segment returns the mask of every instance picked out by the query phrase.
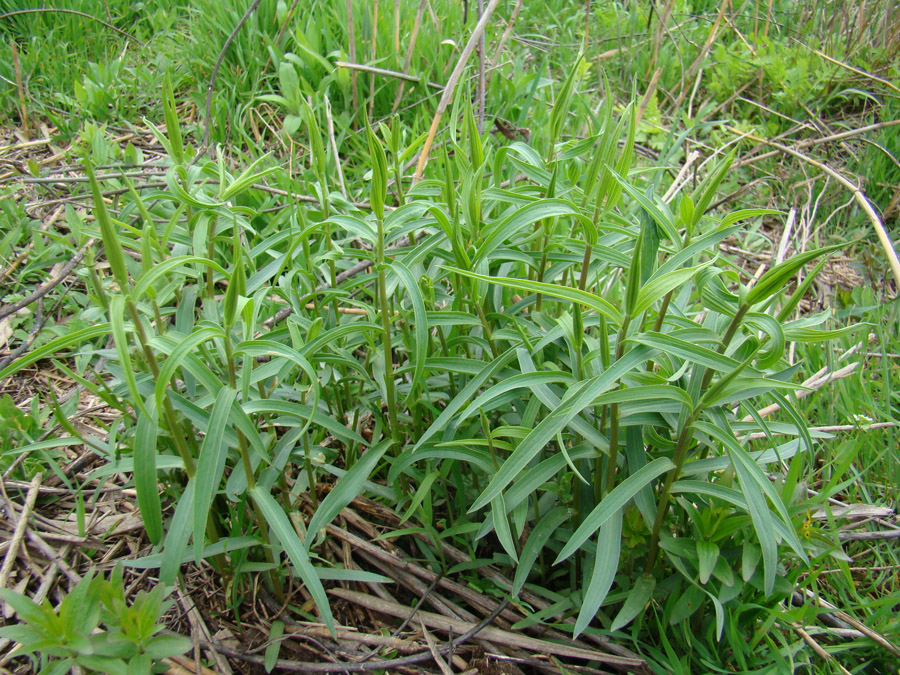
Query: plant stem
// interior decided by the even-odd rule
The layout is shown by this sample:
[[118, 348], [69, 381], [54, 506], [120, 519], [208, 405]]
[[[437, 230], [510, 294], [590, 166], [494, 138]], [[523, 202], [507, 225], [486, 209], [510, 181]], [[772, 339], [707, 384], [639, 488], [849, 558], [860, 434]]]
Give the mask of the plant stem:
[[396, 401], [394, 389], [393, 361], [391, 343], [391, 326], [390, 309], [387, 296], [385, 265], [385, 239], [383, 218], [377, 218], [377, 239], [376, 264], [378, 271], [378, 293], [383, 333], [382, 337], [385, 363], [385, 389], [387, 400], [391, 439], [395, 445], [399, 447], [399, 429], [397, 419]]
[[[607, 466], [605, 492], [601, 492], [599, 486], [595, 484], [595, 494], [599, 501], [599, 495], [610, 492], [614, 487], [617, 468], [618, 442], [619, 432], [618, 404], [613, 402], [609, 408], [610, 414], [609, 456]], [[626, 314], [618, 334], [615, 357], [616, 361], [620, 360], [624, 353], [624, 345], [631, 320], [631, 316]], [[598, 474], [599, 472], [599, 461], [598, 463]]]
[[[184, 464], [185, 471], [189, 479], [192, 479], [196, 472], [196, 468], [193, 457], [187, 445], [185, 438], [179, 431], [179, 425], [177, 416], [167, 395], [163, 400], [163, 410], [166, 422], [177, 451]], [[149, 342], [138, 312], [137, 308], [132, 300], [127, 299], [126, 304], [134, 326], [142, 351], [155, 380], [159, 378], [159, 367], [154, 353], [150, 347]]]
[[[238, 441], [239, 451], [247, 483], [247, 490], [251, 492], [256, 485], [256, 479], [252, 465], [247, 441], [244, 435], [239, 429], [235, 429]], [[260, 533], [267, 562], [274, 565], [275, 560], [271, 545], [271, 541], [265, 516], [256, 501], [251, 499], [255, 517]], [[231, 389], [237, 389], [236, 364], [234, 359], [230, 336], [226, 335], [224, 341], [229, 381]], [[282, 585], [276, 582], [276, 578], [274, 574], [274, 569], [269, 569], [266, 574], [279, 602], [284, 602], [284, 593]]]

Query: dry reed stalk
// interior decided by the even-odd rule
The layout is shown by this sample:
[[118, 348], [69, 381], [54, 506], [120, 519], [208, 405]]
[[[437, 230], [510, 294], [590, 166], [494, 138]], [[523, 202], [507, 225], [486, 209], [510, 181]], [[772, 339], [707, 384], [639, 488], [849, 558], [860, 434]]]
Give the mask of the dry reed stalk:
[[[25, 536], [29, 518], [36, 502], [43, 474], [39, 473], [34, 476], [32, 480], [12, 536], [9, 543], [0, 572], [0, 588], [6, 588], [11, 573], [16, 562], [20, 546]], [[8, 504], [12, 504], [5, 496], [4, 491], [4, 497]]]
[[511, 33], [514, 24], [523, 6], [524, 0], [517, 0], [517, 1], [506, 27], [500, 38], [490, 65], [488, 69], [487, 79], [488, 83], [492, 74], [498, 64], [504, 47]]
[[[716, 19], [708, 34], [706, 40], [697, 57], [684, 75], [683, 80], [687, 82], [692, 80], [699, 70], [714, 42], [726, 12], [731, 4], [730, 0], [726, 0], [721, 5]], [[671, 106], [671, 110], [677, 110], [687, 94], [687, 87], [683, 86], [676, 100]]]
[[657, 9], [657, 26], [654, 33], [653, 46], [653, 52], [647, 73], [656, 68], [659, 53], [661, 46], [663, 36], [666, 32], [666, 26], [671, 15], [674, 4], [674, 0], [668, 0], [661, 14]]
[[[347, 0], [348, 26], [348, 31], [349, 47], [348, 51], [351, 62], [357, 62], [354, 24], [355, 24], [352, 0]], [[359, 106], [357, 82], [357, 75], [356, 71], [351, 71], [352, 104], [353, 106], [353, 127], [356, 128], [356, 119], [358, 115]]]
[[[335, 61], [335, 65], [342, 68], [393, 78], [399, 79], [406, 82], [421, 83], [422, 79], [416, 76], [392, 70], [375, 67], [364, 64], [354, 63], [342, 61]], [[442, 85], [430, 81], [424, 83], [433, 88], [443, 89]]]
[[440, 100], [421, 154], [419, 160], [413, 180], [415, 185], [421, 178], [442, 117], [453, 96], [455, 90], [467, 62], [485, 29], [490, 18], [501, 0], [491, 0], [472, 33], [451, 74]]
[[582, 43], [582, 52], [586, 54], [589, 41], [590, 29], [591, 5], [591, 0], [585, 0], [585, 20], [584, 33]]
[[[477, 124], [478, 133], [482, 134], [484, 129], [486, 77], [485, 72], [485, 37], [483, 32], [478, 43], [479, 68], [478, 77], [477, 107], [478, 111]], [[483, 13], [484, 7], [483, 0], [478, 0], [478, 10], [479, 20]]]
[[30, 139], [30, 132], [26, 106], [24, 89], [19, 60], [17, 47], [15, 41], [11, 40], [10, 45], [12, 54], [12, 58], [20, 107], [20, 115], [24, 133], [26, 140]]
[[635, 124], [639, 126], [643, 115], [647, 108], [651, 99], [655, 93], [662, 70], [661, 66], [654, 72], [644, 96], [642, 99], [636, 112]]
[[827, 61], [833, 64], [850, 71], [856, 74], [878, 82], [894, 90], [895, 92], [900, 93], [900, 88], [888, 80], [838, 60], [815, 48], [814, 48], [791, 36], [792, 40]]
[[[823, 171], [849, 190], [869, 219], [872, 223], [890, 265], [896, 281], [900, 288], [900, 263], [896, 251], [880, 217], [863, 191], [844, 176], [830, 167], [792, 148], [748, 134], [743, 135], [759, 143], [763, 143], [799, 159]], [[733, 133], [743, 133], [732, 127], [726, 127]]]
[[830, 663], [837, 668], [842, 675], [851, 675], [850, 671], [836, 661], [832, 655], [828, 652], [816, 641], [797, 623], [790, 623], [791, 626], [797, 633], [812, 649], [822, 660]]
[[[377, 56], [378, 13], [379, 7], [379, 0], [374, 0], [373, 9], [373, 13], [370, 56], [370, 62], [374, 63]], [[371, 73], [369, 83], [369, 96], [368, 113], [371, 118], [374, 107], [375, 85], [375, 73]]]
[[763, 37], [767, 40], [770, 25], [772, 18], [772, 13], [774, 0], [769, 0], [766, 16]]
[[[428, 0], [421, 0], [416, 15], [402, 71], [404, 75], [408, 74], [409, 69], [417, 38]], [[396, 111], [402, 99], [405, 87], [405, 83], [402, 80], [392, 107], [392, 112]]]

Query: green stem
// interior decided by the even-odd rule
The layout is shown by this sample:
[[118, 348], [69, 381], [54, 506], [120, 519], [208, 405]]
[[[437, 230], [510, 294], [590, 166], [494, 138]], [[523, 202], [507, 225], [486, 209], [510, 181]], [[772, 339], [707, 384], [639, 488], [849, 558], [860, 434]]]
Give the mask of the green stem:
[[[668, 473], [664, 484], [660, 492], [658, 510], [652, 531], [645, 571], [646, 575], [652, 572], [657, 562], [659, 551], [659, 536], [668, 508], [668, 504], [672, 485], [679, 476], [687, 456], [688, 448], [692, 439], [692, 425], [699, 418], [702, 408], [699, 404], [687, 418], [677, 441], [673, 461], [675, 466]], [[722, 344], [718, 351], [724, 353], [735, 335], [746, 313], [751, 308], [745, 303], [737, 311], [723, 337]], [[708, 368], [704, 373], [701, 388], [701, 393], [708, 388], [714, 374], [713, 370]]]
[[[247, 483], [247, 490], [251, 492], [256, 485], [256, 481], [246, 437], [239, 429], [235, 429], [238, 441], [239, 452]], [[255, 516], [264, 546], [265, 555], [268, 563], [274, 565], [275, 561], [266, 519], [264, 514], [256, 501], [251, 499]], [[232, 389], [237, 389], [236, 366], [230, 336], [226, 335], [224, 342], [229, 380], [229, 384]], [[276, 582], [273, 569], [267, 570], [267, 576], [276, 596], [280, 602], [284, 602], [284, 593], [281, 584]]]
[[[750, 308], [746, 303], [740, 307], [730, 323], [722, 340], [722, 344], [718, 350], [719, 354], [724, 354], [741, 324], [743, 318]], [[714, 374], [713, 370], [708, 368], [705, 372], [702, 382], [700, 391], [703, 392], [708, 388]]]
[[[179, 431], [178, 418], [167, 395], [163, 400], [163, 411], [166, 422], [176, 449], [184, 464], [185, 471], [189, 479], [192, 479], [196, 472], [196, 468], [193, 457], [188, 447], [184, 436]], [[155, 381], [159, 378], [159, 366], [154, 353], [151, 348], [137, 309], [133, 301], [129, 299], [126, 304], [134, 326], [142, 351]]]
[[385, 363], [385, 383], [391, 438], [395, 445], [399, 446], [399, 428], [397, 420], [396, 400], [394, 389], [393, 361], [391, 343], [391, 329], [390, 306], [388, 302], [385, 269], [385, 240], [383, 219], [378, 218], [377, 229], [378, 236], [376, 256], [376, 263], [378, 271], [378, 293], [383, 333], [382, 337]]
[[694, 410], [686, 421], [677, 441], [674, 458], [674, 468], [669, 471], [659, 496], [658, 508], [651, 535], [647, 560], [645, 566], [645, 574], [651, 574], [656, 564], [659, 552], [659, 536], [668, 508], [668, 504], [671, 488], [676, 479], [679, 475], [687, 455], [687, 450], [692, 438], [692, 424], [699, 415], [699, 411]]
[[[619, 427], [618, 404], [614, 403], [610, 405], [610, 418], [609, 453], [606, 476], [605, 493], [609, 492], [614, 488], [617, 465]], [[620, 360], [624, 353], [624, 345], [632, 317], [626, 314], [624, 318], [617, 337], [616, 352], [615, 357], [616, 361]], [[595, 482], [595, 496], [601, 490]]]
[[488, 343], [494, 358], [499, 357], [499, 352], [497, 347], [493, 340], [491, 328], [483, 308], [480, 303], [474, 302], [475, 307], [482, 324], [486, 339]]

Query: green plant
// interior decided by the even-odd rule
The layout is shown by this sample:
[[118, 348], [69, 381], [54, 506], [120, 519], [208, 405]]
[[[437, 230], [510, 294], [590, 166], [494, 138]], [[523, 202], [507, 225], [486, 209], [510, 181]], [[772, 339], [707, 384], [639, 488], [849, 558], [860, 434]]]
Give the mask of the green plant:
[[76, 665], [89, 672], [113, 675], [139, 675], [154, 672], [154, 664], [165, 658], [183, 653], [191, 648], [191, 641], [185, 637], [161, 633], [164, 626], [159, 622], [168, 607], [163, 586], [157, 586], [151, 591], [139, 591], [130, 603], [125, 598], [121, 566], [117, 566], [108, 580], [90, 573], [71, 589], [56, 609], [46, 601], [39, 606], [27, 597], [7, 589], [0, 589], [0, 597], [14, 609], [21, 623], [0, 628], [0, 636], [20, 643], [13, 656], [29, 655], [43, 675], [67, 673]]
[[[738, 247], [764, 259], [777, 248], [787, 197], [776, 183], [747, 197], [753, 167], [734, 171], [722, 115], [775, 136], [791, 126], [748, 100], [730, 101], [735, 83], [763, 82], [758, 102], [791, 115], [844, 89], [838, 71], [781, 32], [789, 20], [825, 31], [816, 8], [746, 3], [730, 11], [702, 72], [690, 70], [717, 16], [711, 3], [675, 3], [654, 64], [646, 6], [555, 2], [524, 6], [500, 67], [487, 86], [488, 109], [511, 123], [510, 142], [479, 127], [471, 108], [475, 80], [461, 84], [422, 181], [406, 176], [431, 118], [426, 84], [409, 85], [403, 108], [380, 123], [364, 115], [370, 99], [375, 118], [391, 111], [400, 84], [393, 78], [356, 77], [334, 62], [376, 52], [370, 64], [399, 70], [389, 9], [373, 24], [367, 3], [308, 3], [291, 15], [291, 3], [264, 3], [231, 44], [217, 82], [211, 119], [214, 157], [198, 156], [178, 102], [187, 90], [200, 109], [213, 60], [244, 8], [235, 2], [196, 4], [192, 13], [157, 17], [164, 29], [181, 20], [193, 30], [156, 39], [160, 67], [142, 69], [122, 60], [80, 74], [86, 96], [72, 104], [102, 118], [109, 93], [164, 92], [149, 127], [163, 153], [164, 187], [148, 187], [101, 165], [140, 162], [139, 150], [118, 148], [104, 128], [86, 124], [80, 135], [95, 218], [82, 220], [74, 209], [51, 247], [39, 235], [33, 264], [3, 300], [22, 298], [52, 262], [99, 238], [59, 325], [0, 377], [11, 376], [47, 358], [122, 416], [109, 430], [116, 448], [92, 445], [107, 473], [132, 475], [152, 552], [129, 565], [159, 569], [164, 584], [175, 581], [182, 564], [207, 560], [219, 574], [235, 611], [254, 574], [277, 597], [298, 576], [327, 624], [332, 620], [324, 588], [334, 579], [374, 581], [370, 572], [343, 569], [332, 554], [326, 530], [345, 506], [364, 494], [392, 510], [433, 570], [461, 576], [485, 594], [508, 595], [445, 558], [444, 541], [506, 570], [527, 624], [546, 622], [575, 634], [601, 632], [632, 642], [659, 672], [800, 668], [815, 661], [790, 627], [814, 620], [811, 608], [788, 606], [791, 591], [808, 588], [858, 608], [880, 588], [854, 582], [833, 524], [810, 516], [836, 498], [871, 503], [896, 492], [898, 471], [883, 449], [897, 435], [836, 435], [810, 426], [845, 423], [853, 414], [895, 420], [894, 363], [878, 356], [878, 378], [835, 384], [833, 399], [807, 392], [802, 379], [868, 339], [871, 320], [884, 355], [898, 352], [890, 333], [896, 314], [856, 291], [843, 312], [802, 310], [825, 261], [850, 229], [811, 233], [799, 253], [753, 277], [723, 252]], [[465, 34], [460, 3], [432, 3], [409, 69], [421, 79], [443, 82]], [[24, 470], [59, 459], [65, 446], [88, 442], [77, 427], [40, 439], [46, 419], [65, 419], [74, 406], [19, 412], [4, 398], [10, 447], [32, 455]], [[6, 205], [9, 225], [0, 253], [10, 259], [39, 226]], [[617, 52], [596, 62], [577, 60], [585, 36]], [[889, 592], [865, 615], [891, 631]], [[695, 148], [709, 154], [706, 161], [670, 183]], [[879, 181], [888, 185], [894, 166], [880, 149]], [[867, 660], [872, 646], [858, 639], [846, 651]], [[551, 600], [551, 610], [528, 606], [526, 592]], [[816, 575], [829, 565], [841, 571], [825, 584]], [[778, 209], [747, 207], [763, 195]], [[759, 166], [789, 178], [775, 160]], [[186, 64], [174, 61], [175, 45], [189, 55]], [[646, 84], [659, 66], [658, 90]], [[311, 603], [297, 611], [313, 621]]]

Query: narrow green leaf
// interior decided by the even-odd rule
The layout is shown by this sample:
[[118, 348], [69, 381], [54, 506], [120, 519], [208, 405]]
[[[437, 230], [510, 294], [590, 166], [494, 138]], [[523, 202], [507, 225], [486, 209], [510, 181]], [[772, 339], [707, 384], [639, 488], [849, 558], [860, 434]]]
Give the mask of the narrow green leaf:
[[514, 540], [509, 525], [505, 504], [502, 493], [498, 493], [491, 502], [491, 517], [497, 537], [504, 550], [514, 563], [518, 564], [518, 557]]
[[273, 620], [269, 634], [268, 643], [264, 655], [264, 666], [266, 673], [270, 673], [274, 668], [277, 662], [282, 642], [281, 638], [284, 632], [284, 622], [280, 620]]
[[859, 323], [837, 329], [829, 330], [819, 330], [802, 327], [796, 327], [784, 326], [784, 337], [788, 340], [808, 344], [818, 342], [829, 341], [844, 338], [864, 328], [870, 328], [875, 325], [871, 323]]
[[85, 328], [61, 336], [30, 352], [15, 360], [0, 372], [0, 380], [5, 379], [38, 361], [55, 354], [62, 350], [95, 337], [106, 335], [111, 332], [111, 324], [104, 323], [98, 325]]
[[180, 165], [184, 163], [184, 145], [179, 122], [177, 116], [176, 106], [172, 87], [168, 71], [166, 72], [163, 79], [163, 94], [162, 99], [167, 133], [171, 155], [176, 165]]
[[226, 334], [217, 326], [206, 326], [195, 329], [189, 336], [185, 337], [169, 355], [163, 363], [155, 384], [155, 403], [157, 411], [162, 408], [164, 398], [170, 381], [188, 356], [197, 346], [206, 341], [216, 338], [224, 338]]
[[100, 229], [106, 255], [115, 280], [121, 293], [127, 294], [130, 288], [129, 277], [125, 260], [125, 256], [119, 236], [110, 217], [99, 185], [95, 177], [90, 160], [85, 157], [83, 164], [90, 183], [94, 205], [94, 214]]
[[201, 447], [197, 465], [197, 471], [192, 482], [196, 484], [193, 508], [193, 532], [196, 560], [199, 565], [205, 538], [205, 533], [213, 499], [221, 483], [224, 471], [228, 447], [224, 437], [231, 406], [235, 399], [237, 392], [229, 387], [222, 387], [219, 392], [213, 405], [206, 433]]
[[591, 293], [574, 288], [522, 279], [488, 276], [451, 267], [444, 267], [447, 271], [471, 278], [511, 288], [525, 290], [581, 304], [594, 309], [617, 325], [621, 325], [622, 317], [618, 310], [610, 303], [604, 299]]
[[787, 321], [791, 314], [798, 305], [812, 285], [819, 274], [827, 263], [830, 256], [824, 256], [806, 276], [793, 293], [784, 305], [779, 311], [776, 317], [779, 322], [783, 322]]
[[627, 191], [632, 198], [636, 200], [643, 210], [648, 213], [670, 240], [677, 249], [680, 249], [682, 244], [681, 238], [671, 220], [649, 197], [644, 194], [637, 188], [632, 185], [616, 171], [611, 171], [612, 175], [625, 191]]
[[281, 544], [318, 608], [323, 621], [334, 637], [335, 630], [333, 617], [324, 588], [314, 568], [310, 563], [306, 548], [300, 541], [287, 516], [276, 501], [258, 485], [250, 491], [252, 497], [263, 513], [272, 533], [276, 535]]
[[817, 249], [796, 255], [768, 270], [751, 289], [747, 296], [747, 303], [753, 305], [763, 301], [782, 289], [787, 282], [806, 264], [814, 259], [845, 247], [844, 243], [834, 244], [834, 245]]
[[[627, 316], [631, 317], [635, 317], [637, 313], [636, 307], [637, 301], [641, 288], [642, 249], [645, 238], [642, 236], [638, 236], [633, 247], [627, 278], [625, 293], [625, 311]], [[643, 231], [646, 225], [642, 226]]]
[[582, 382], [571, 388], [559, 406], [543, 419], [504, 462], [488, 485], [468, 511], [474, 512], [492, 501], [494, 497], [507, 487], [552, 438], [585, 408], [592, 404], [597, 397], [615, 385], [622, 376], [647, 360], [651, 353], [649, 349], [638, 347], [630, 351], [599, 376]]
[[656, 275], [640, 289], [633, 311], [636, 316], [664, 298], [666, 294], [691, 280], [701, 270], [710, 265], [715, 261], [709, 261], [699, 266], [678, 269], [662, 275]]
[[433, 483], [441, 474], [437, 471], [432, 471], [425, 476], [418, 487], [405, 513], [401, 519], [399, 525], [403, 525], [409, 519], [431, 490]]
[[708, 582], [719, 556], [719, 548], [715, 543], [704, 540], [697, 540], [696, 545], [698, 558], [699, 576], [700, 583], [705, 585]]
[[420, 437], [413, 448], [413, 453], [437, 433], [444, 430], [457, 412], [480, 388], [510, 362], [516, 354], [516, 348], [511, 348], [483, 367], [479, 374], [473, 377], [462, 391], [451, 401], [447, 405], [438, 417]]
[[282, 169], [278, 166], [272, 166], [257, 172], [257, 168], [268, 159], [269, 155], [266, 154], [261, 156], [256, 160], [226, 187], [223, 183], [220, 186], [220, 200], [224, 202], [228, 202], [249, 188], [254, 184], [262, 182], [263, 178], [272, 173]]
[[365, 483], [386, 451], [391, 445], [391, 441], [385, 440], [368, 449], [362, 456], [336, 484], [316, 510], [309, 523], [307, 541], [307, 548], [311, 547], [319, 531], [324, 529], [338, 514], [345, 507], [362, 493]]
[[580, 213], [576, 206], [567, 200], [559, 199], [542, 199], [523, 206], [501, 220], [485, 229], [485, 237], [478, 249], [473, 261], [473, 267], [489, 259], [491, 254], [502, 244], [523, 229], [541, 220], [558, 217], [570, 216], [576, 219], [584, 226], [589, 226], [592, 222]]
[[719, 371], [731, 371], [738, 367], [740, 363], [711, 349], [678, 338], [671, 335], [651, 331], [630, 337], [629, 340], [655, 348], [664, 353], [673, 355], [691, 362]]
[[595, 400], [594, 405], [604, 405], [612, 403], [622, 403], [669, 400], [678, 402], [688, 409], [693, 406], [690, 396], [685, 390], [669, 385], [643, 385], [618, 389], [601, 395]]
[[553, 564], [561, 562], [571, 555], [608, 520], [619, 511], [645, 486], [650, 484], [660, 475], [673, 468], [674, 464], [667, 458], [660, 457], [654, 460], [633, 474], [629, 476], [613, 489], [590, 513], [567, 542]]
[[563, 507], [556, 507], [539, 518], [536, 525], [529, 535], [523, 547], [515, 573], [511, 593], [513, 598], [518, 597], [539, 555], [550, 538], [563, 523], [571, 517], [569, 510]]
[[385, 153], [381, 143], [372, 129], [366, 116], [366, 128], [372, 173], [370, 199], [373, 211], [379, 220], [384, 220], [384, 204], [386, 196], [387, 182], [387, 162]]
[[[165, 538], [162, 559], [159, 564], [160, 570], [160, 583], [166, 586], [172, 586], [176, 579], [185, 556], [191, 533], [191, 523], [193, 511], [195, 482], [190, 480], [179, 498]], [[198, 548], [203, 549], [202, 544]]]
[[138, 503], [146, 532], [152, 544], [157, 545], [162, 539], [162, 517], [156, 461], [157, 453], [158, 422], [156, 415], [156, 407], [151, 399], [146, 404], [148, 414], [139, 414], [136, 428], [134, 454], [134, 477]]
[[[777, 545], [772, 524], [772, 515], [766, 503], [764, 492], [760, 488], [755, 472], [750, 468], [752, 464], [759, 472], [759, 467], [748, 457], [744, 458], [744, 453], [733, 435], [721, 430], [709, 423], [698, 421], [693, 425], [698, 429], [723, 443], [731, 459], [739, 480], [741, 489], [747, 502], [749, 512], [763, 553], [764, 571], [764, 585], [766, 596], [770, 595], [774, 589], [777, 561]], [[763, 474], [762, 481], [769, 482]]]
[[481, 408], [487, 408], [492, 401], [509, 392], [518, 389], [525, 389], [532, 390], [539, 386], [554, 383], [570, 385], [574, 384], [574, 379], [571, 374], [556, 370], [517, 374], [505, 379], [488, 389], [477, 397], [458, 417], [458, 424], [477, 412]]
[[414, 372], [406, 402], [407, 406], [411, 398], [415, 396], [423, 380], [427, 356], [428, 340], [428, 324], [424, 302], [418, 284], [409, 269], [399, 261], [392, 261], [390, 266], [406, 288], [412, 303], [415, 324], [414, 335]]
[[573, 634], [576, 639], [583, 631], [594, 617], [605, 599], [613, 583], [619, 562], [621, 546], [623, 514], [621, 509], [613, 514], [600, 528], [597, 541], [595, 560], [590, 582], [584, 593], [583, 603], [577, 618]]
[[112, 332], [119, 361], [125, 382], [132, 400], [135, 405], [142, 413], [146, 414], [143, 402], [143, 398], [138, 390], [136, 378], [132, 364], [128, 338], [125, 329], [124, 315], [125, 311], [125, 298], [118, 293], [110, 300], [110, 315]]
[[[135, 285], [131, 295], [135, 301], [139, 300], [158, 279], [180, 267], [192, 264], [200, 264], [211, 268], [226, 277], [228, 273], [221, 265], [203, 257], [186, 255], [173, 257], [155, 266], [139, 278]], [[187, 269], [184, 273], [192, 277], [196, 277], [196, 271]]]
[[634, 586], [628, 594], [625, 602], [610, 627], [610, 633], [623, 628], [632, 622], [639, 614], [645, 610], [652, 596], [656, 582], [654, 577], [650, 575], [641, 575], [636, 581]]

